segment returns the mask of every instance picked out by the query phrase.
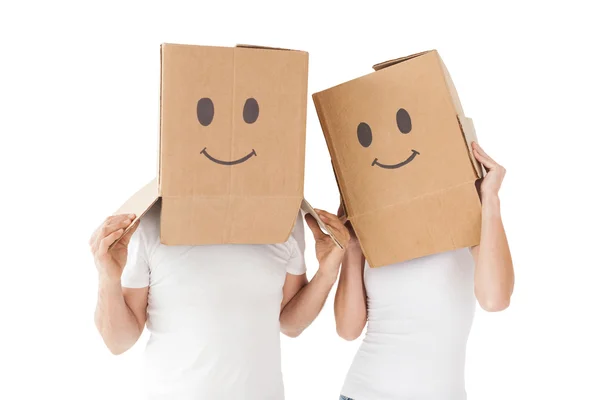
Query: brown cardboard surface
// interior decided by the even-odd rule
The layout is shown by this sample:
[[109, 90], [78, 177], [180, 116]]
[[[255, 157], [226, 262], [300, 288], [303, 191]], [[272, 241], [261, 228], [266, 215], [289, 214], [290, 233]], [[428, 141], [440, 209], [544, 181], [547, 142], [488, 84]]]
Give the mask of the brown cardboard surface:
[[[161, 96], [158, 187], [155, 197], [161, 197], [160, 235], [162, 243], [170, 245], [190, 245], [236, 243], [261, 244], [284, 242], [289, 237], [303, 200], [308, 61], [308, 52], [243, 45], [235, 47], [221, 47], [174, 44], [162, 44], [161, 49]], [[129, 201], [136, 204], [148, 203], [150, 188]]]
[[109, 248], [111, 248], [129, 231], [136, 221], [140, 219], [152, 206], [159, 198], [158, 183], [157, 179], [154, 179], [140, 189], [125, 202], [113, 215], [128, 214], [133, 214], [136, 216], [131, 225], [127, 227], [123, 233]]
[[348, 218], [352, 223], [366, 258], [373, 268], [439, 252], [478, 244], [481, 207], [475, 186], [480, 169], [467, 144], [474, 136], [473, 122], [465, 117], [453, 84], [437, 51], [428, 51], [375, 65], [375, 72], [314, 94], [313, 98], [330, 153]]
[[[273, 243], [285, 241], [290, 233], [303, 196], [303, 187], [308, 56], [305, 52], [243, 47], [227, 48], [163, 44], [161, 131], [161, 165], [160, 178], [163, 201], [161, 220], [161, 239], [165, 244], [224, 243]], [[203, 124], [199, 119], [201, 98], [210, 103], [215, 115]], [[252, 102], [258, 117], [248, 115]]]

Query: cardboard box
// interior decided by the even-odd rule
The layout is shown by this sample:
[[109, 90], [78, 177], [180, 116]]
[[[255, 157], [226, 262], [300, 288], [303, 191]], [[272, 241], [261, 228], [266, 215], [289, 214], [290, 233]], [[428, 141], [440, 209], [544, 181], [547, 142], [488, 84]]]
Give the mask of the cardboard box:
[[481, 204], [475, 182], [483, 176], [481, 165], [475, 160], [470, 143], [476, 139], [472, 121], [465, 116], [456, 91], [444, 64], [437, 52], [432, 50], [374, 65], [375, 72], [314, 94], [313, 99], [328, 146], [347, 218], [351, 221], [369, 265], [377, 267], [454, 249], [472, 246], [479, 244], [481, 220]]
[[307, 93], [308, 52], [243, 45], [224, 47], [165, 44], [161, 47], [161, 95], [158, 176], [123, 204], [116, 213], [135, 213], [139, 218], [161, 197], [160, 242], [169, 245], [192, 245], [233, 243], [248, 244], [282, 243], [288, 239], [301, 206], [308, 212], [308, 203], [303, 200]]

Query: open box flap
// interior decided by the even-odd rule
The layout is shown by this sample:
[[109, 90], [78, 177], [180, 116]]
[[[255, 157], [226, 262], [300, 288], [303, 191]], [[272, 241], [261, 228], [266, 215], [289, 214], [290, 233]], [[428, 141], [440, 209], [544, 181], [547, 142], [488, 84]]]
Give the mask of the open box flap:
[[301, 206], [301, 210], [304, 214], [302, 215], [309, 214], [315, 218], [319, 225], [322, 230], [329, 235], [338, 247], [343, 249], [344, 247], [340, 240], [336, 236], [327, 226], [320, 218], [313, 208], [306, 199], [303, 199]]
[[473, 153], [472, 142], [477, 142], [477, 138], [476, 133], [472, 119], [468, 118], [463, 115], [458, 115], [457, 117], [468, 149], [472, 164], [479, 178], [485, 177], [485, 171], [479, 161], [477, 161]]
[[159, 199], [158, 180], [155, 178], [139, 190], [126, 201], [113, 215], [128, 214], [135, 214], [135, 220], [127, 227], [123, 233], [114, 243], [109, 246], [109, 250], [133, 227], [134, 223], [138, 221], [154, 204]]

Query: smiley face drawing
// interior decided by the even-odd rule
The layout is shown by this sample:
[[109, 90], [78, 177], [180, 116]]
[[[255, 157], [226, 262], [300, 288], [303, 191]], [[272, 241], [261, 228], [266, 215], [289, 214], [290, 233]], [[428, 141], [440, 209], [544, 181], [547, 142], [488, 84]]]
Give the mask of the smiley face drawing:
[[[202, 126], [207, 127], [212, 123], [215, 113], [215, 109], [213, 101], [209, 98], [204, 97], [198, 101], [196, 109], [198, 121]], [[259, 114], [259, 105], [256, 99], [252, 98], [248, 98], [245, 102], [243, 109], [243, 119], [245, 123], [252, 124], [257, 121]], [[204, 148], [200, 153], [214, 163], [227, 166], [237, 165], [245, 162], [254, 156], [257, 156], [257, 152], [253, 149], [246, 155], [236, 160], [226, 161], [216, 158], [210, 154], [205, 146]]]
[[[277, 198], [295, 195], [303, 190], [305, 150], [308, 53], [304, 52], [246, 47], [221, 47], [169, 44], [162, 48], [160, 143], [160, 184], [163, 198], [192, 198], [194, 205], [207, 200], [214, 214], [232, 210], [248, 198], [259, 199], [265, 197]], [[218, 199], [224, 195], [228, 200], [227, 207], [222, 210]], [[262, 204], [254, 204], [253, 212], [266, 204], [263, 199]], [[239, 214], [250, 215], [250, 206]]]
[[345, 82], [313, 94], [316, 109], [332, 160], [334, 171], [348, 213], [352, 216], [363, 215], [367, 218], [373, 210], [405, 204], [416, 198], [422, 198], [471, 179], [473, 175], [473, 169], [457, 117], [460, 112], [449, 93], [447, 82], [436, 53], [431, 52], [418, 57], [376, 68], [375, 72]]
[[[412, 122], [409, 113], [403, 108], [399, 108], [396, 114], [396, 124], [398, 129], [401, 134], [409, 134], [412, 129]], [[367, 122], [360, 122], [357, 128], [357, 137], [360, 144], [367, 149], [373, 143], [373, 134], [371, 128]], [[375, 157], [370, 166], [376, 166], [385, 169], [396, 169], [406, 165], [413, 161], [420, 153], [416, 150], [412, 149], [410, 155], [402, 161], [392, 164], [385, 164], [381, 162]]]

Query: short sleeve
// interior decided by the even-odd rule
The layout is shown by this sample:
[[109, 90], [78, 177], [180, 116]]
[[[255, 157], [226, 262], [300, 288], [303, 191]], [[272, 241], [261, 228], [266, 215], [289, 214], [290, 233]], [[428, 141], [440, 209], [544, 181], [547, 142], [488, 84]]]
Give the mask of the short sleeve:
[[128, 248], [128, 255], [126, 264], [122, 275], [121, 282], [122, 287], [133, 288], [141, 288], [148, 287], [150, 283], [150, 271], [148, 259], [148, 245], [145, 234], [143, 220], [142, 220], [136, 231], [132, 235]]
[[305, 250], [304, 221], [301, 212], [299, 212], [291, 235], [288, 241], [291, 248], [291, 255], [286, 268], [287, 273], [295, 275], [301, 275], [306, 273], [306, 267], [304, 254]]

